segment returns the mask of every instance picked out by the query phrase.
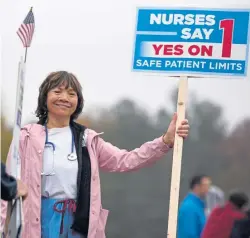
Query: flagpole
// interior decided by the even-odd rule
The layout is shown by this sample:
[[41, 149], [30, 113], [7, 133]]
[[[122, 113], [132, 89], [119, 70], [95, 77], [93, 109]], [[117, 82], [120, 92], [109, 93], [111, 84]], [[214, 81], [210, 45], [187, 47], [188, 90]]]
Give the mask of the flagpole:
[[24, 63], [26, 63], [27, 53], [28, 46], [27, 48], [26, 46], [25, 51], [25, 56]]
[[[26, 63], [27, 55], [28, 46], [27, 48], [26, 46], [25, 53], [24, 63]], [[30, 13], [32, 11], [33, 7], [31, 7], [30, 9]]]
[[[10, 174], [18, 179], [22, 178], [21, 177], [21, 162], [19, 156], [19, 143], [21, 131], [21, 124], [23, 104], [24, 86], [26, 67], [25, 63], [27, 59], [27, 51], [30, 46], [34, 31], [35, 25], [35, 21], [33, 11], [32, 13], [32, 6], [21, 25], [18, 29], [17, 33], [22, 42], [25, 49], [25, 57], [21, 56], [19, 64], [18, 75], [17, 94], [16, 99], [15, 118], [13, 130], [12, 146], [12, 150], [10, 162], [11, 164], [10, 168], [11, 168]], [[14, 238], [21, 237], [21, 233], [23, 228], [24, 223], [22, 197], [19, 197], [13, 201], [8, 203], [7, 210], [7, 215], [5, 224], [4, 229], [4, 237]]]

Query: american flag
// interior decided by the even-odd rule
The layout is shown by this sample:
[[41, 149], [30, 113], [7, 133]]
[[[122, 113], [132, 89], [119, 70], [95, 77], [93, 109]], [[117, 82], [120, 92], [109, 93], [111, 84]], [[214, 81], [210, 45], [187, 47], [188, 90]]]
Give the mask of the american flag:
[[22, 42], [24, 47], [30, 47], [30, 46], [32, 39], [34, 31], [35, 26], [35, 22], [34, 15], [31, 8], [29, 12], [21, 25], [18, 30], [17, 33]]

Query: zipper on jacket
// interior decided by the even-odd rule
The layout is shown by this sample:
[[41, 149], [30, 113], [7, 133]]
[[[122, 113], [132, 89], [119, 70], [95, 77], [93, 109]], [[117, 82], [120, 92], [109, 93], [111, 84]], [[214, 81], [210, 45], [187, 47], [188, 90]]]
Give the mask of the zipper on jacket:
[[24, 143], [24, 147], [22, 148], [23, 150], [23, 154], [26, 155], [27, 149], [28, 140], [30, 135], [28, 130], [25, 128], [26, 129], [22, 129], [26, 131], [26, 133]]
[[82, 171], [82, 148], [83, 132], [81, 131], [79, 136], [79, 140], [78, 157], [77, 155], [78, 161], [78, 168], [77, 183], [77, 199], [78, 201], [80, 190], [81, 175]]

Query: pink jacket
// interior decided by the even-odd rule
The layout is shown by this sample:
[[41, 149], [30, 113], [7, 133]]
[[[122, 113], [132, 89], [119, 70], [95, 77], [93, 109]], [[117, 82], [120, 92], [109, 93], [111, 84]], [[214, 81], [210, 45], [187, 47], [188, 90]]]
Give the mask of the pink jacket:
[[[109, 143], [104, 141], [94, 130], [87, 129], [87, 146], [91, 161], [91, 189], [90, 214], [88, 238], [105, 238], [105, 228], [109, 211], [102, 208], [99, 172], [99, 167], [104, 170], [111, 172], [125, 172], [135, 170], [146, 166], [163, 157], [170, 148], [163, 142], [162, 137], [160, 137], [150, 142], [144, 143], [141, 147], [128, 152], [128, 151], [119, 149]], [[30, 124], [21, 129], [20, 144], [21, 174], [21, 178], [27, 185], [29, 190], [29, 194], [23, 204], [24, 220], [24, 225], [22, 234], [22, 238], [41, 238], [40, 212], [41, 208], [41, 177], [43, 153], [45, 142], [45, 131], [43, 126], [36, 124]], [[3, 228], [6, 216], [7, 203], [1, 200], [1, 228]], [[8, 164], [10, 164], [10, 151], [7, 160], [7, 170], [9, 170]]]

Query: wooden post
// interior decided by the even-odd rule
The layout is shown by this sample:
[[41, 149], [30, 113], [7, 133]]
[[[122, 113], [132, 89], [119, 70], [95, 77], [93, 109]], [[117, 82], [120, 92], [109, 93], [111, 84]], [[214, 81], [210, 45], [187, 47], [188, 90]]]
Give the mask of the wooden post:
[[[174, 149], [173, 153], [172, 174], [171, 179], [170, 200], [169, 205], [168, 228], [168, 238], [176, 238], [177, 228], [178, 205], [179, 199], [180, 178], [181, 174], [182, 151], [183, 149], [183, 138], [180, 137], [176, 135], [175, 138]], [[188, 90], [188, 77], [186, 76], [181, 76], [179, 80], [178, 98], [177, 107], [177, 129], [183, 119], [185, 119], [186, 101]]]

